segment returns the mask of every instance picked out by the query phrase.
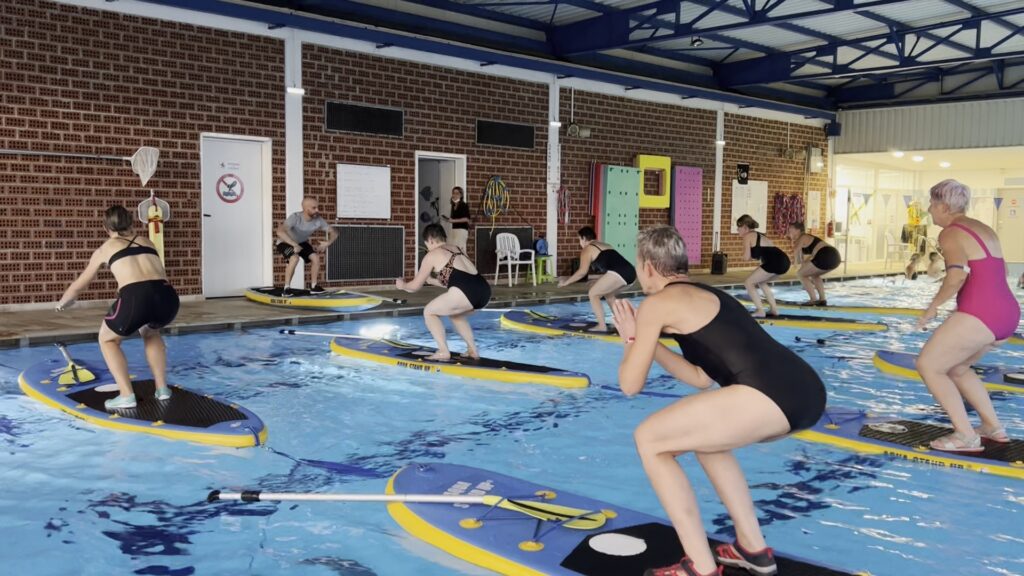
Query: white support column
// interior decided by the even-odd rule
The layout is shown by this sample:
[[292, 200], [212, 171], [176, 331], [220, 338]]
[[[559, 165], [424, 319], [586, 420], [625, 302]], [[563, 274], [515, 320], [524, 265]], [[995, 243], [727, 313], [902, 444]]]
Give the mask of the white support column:
[[[285, 130], [286, 188], [285, 206], [287, 215], [301, 210], [301, 202], [304, 195], [303, 135], [302, 113], [303, 95], [295, 92], [302, 87], [302, 42], [298, 40], [293, 32], [285, 38], [285, 88]], [[291, 283], [294, 288], [303, 288], [305, 279], [304, 264], [300, 259]], [[276, 229], [280, 222], [273, 222], [276, 238]]]
[[724, 124], [725, 112], [718, 109], [716, 119], [715, 164], [713, 221], [712, 231], [713, 235], [712, 244], [712, 251], [718, 251], [720, 247], [722, 204], [722, 191], [723, 163], [725, 142], [724, 129]]
[[549, 119], [547, 161], [547, 192], [546, 215], [546, 238], [548, 245], [548, 251], [551, 256], [550, 263], [551, 269], [557, 276], [558, 230], [559, 221], [558, 208], [558, 191], [561, 185], [560, 127], [559, 104], [560, 89], [557, 78], [553, 78], [549, 86]]

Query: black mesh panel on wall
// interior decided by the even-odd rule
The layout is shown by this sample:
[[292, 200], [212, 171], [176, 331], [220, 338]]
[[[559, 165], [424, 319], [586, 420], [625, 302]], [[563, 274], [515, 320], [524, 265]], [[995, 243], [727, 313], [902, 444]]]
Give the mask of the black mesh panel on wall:
[[492, 280], [495, 270], [496, 260], [496, 238], [499, 233], [513, 233], [518, 237], [521, 249], [533, 249], [533, 228], [528, 226], [514, 227], [493, 227], [493, 235], [491, 226], [476, 226], [475, 231], [475, 264], [479, 272]]
[[377, 226], [340, 225], [332, 227], [340, 236], [327, 250], [327, 281], [395, 279], [403, 276], [404, 242], [405, 229], [401, 226]]

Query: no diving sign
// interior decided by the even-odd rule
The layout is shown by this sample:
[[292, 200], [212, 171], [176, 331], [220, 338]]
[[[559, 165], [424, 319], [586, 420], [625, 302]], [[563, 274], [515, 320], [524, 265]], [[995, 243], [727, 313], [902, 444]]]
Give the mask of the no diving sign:
[[218, 179], [215, 187], [216, 193], [223, 202], [231, 204], [239, 201], [242, 197], [244, 193], [244, 185], [241, 179], [234, 174], [228, 173], [223, 175]]

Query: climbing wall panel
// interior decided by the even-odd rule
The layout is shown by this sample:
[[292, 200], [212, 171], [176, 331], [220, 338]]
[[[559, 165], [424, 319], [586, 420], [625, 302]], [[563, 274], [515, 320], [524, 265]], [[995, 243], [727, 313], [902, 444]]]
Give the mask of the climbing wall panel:
[[604, 178], [605, 192], [602, 210], [603, 216], [601, 240], [611, 245], [628, 260], [635, 265], [637, 235], [639, 230], [639, 202], [640, 190], [643, 184], [642, 172], [639, 168], [616, 166], [604, 166]]
[[670, 213], [672, 224], [680, 234], [686, 244], [688, 257], [691, 267], [699, 266], [702, 253], [702, 183], [703, 169], [694, 167], [678, 166], [673, 168], [672, 207]]

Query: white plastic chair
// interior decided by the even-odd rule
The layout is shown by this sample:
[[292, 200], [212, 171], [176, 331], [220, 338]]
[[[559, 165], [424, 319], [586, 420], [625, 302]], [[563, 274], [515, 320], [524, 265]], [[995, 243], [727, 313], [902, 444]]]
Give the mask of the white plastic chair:
[[[536, 286], [536, 276], [535, 251], [531, 249], [521, 249], [518, 237], [510, 233], [498, 233], [496, 240], [496, 251], [497, 259], [495, 275], [495, 284], [497, 284], [501, 265], [506, 264], [508, 271], [508, 286], [513, 286], [512, 266], [516, 264], [515, 273], [517, 283], [518, 281], [518, 264], [529, 264], [531, 269], [531, 276], [533, 280], [533, 285]], [[525, 259], [520, 258], [524, 254], [528, 255]]]
[[898, 263], [902, 263], [907, 260], [909, 252], [905, 243], [897, 241], [892, 233], [887, 231], [885, 234], [885, 269], [889, 269], [889, 263], [894, 255]]

